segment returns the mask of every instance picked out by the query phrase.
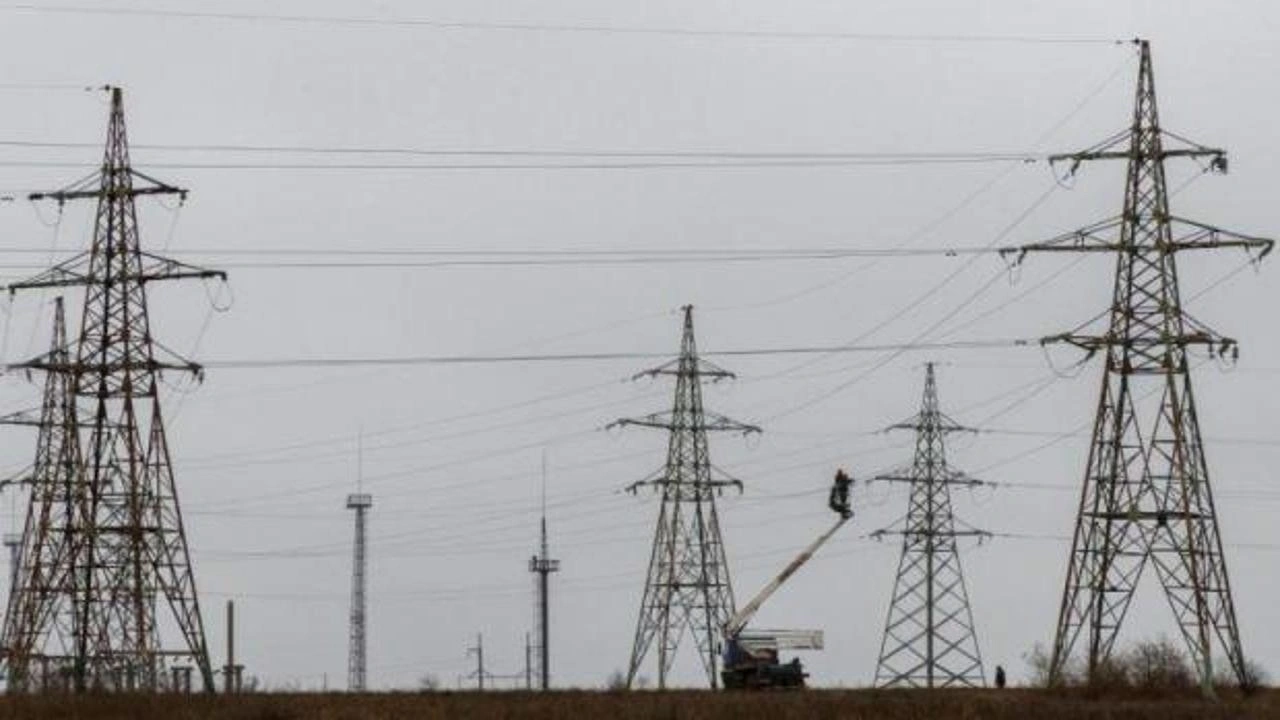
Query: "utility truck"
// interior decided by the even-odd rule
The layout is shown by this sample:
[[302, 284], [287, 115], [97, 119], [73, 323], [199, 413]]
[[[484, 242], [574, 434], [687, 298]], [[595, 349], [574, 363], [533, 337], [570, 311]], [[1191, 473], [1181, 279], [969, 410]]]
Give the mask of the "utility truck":
[[725, 689], [773, 689], [804, 688], [806, 675], [799, 659], [795, 658], [785, 664], [779, 661], [779, 652], [786, 650], [821, 650], [824, 640], [822, 630], [748, 630], [746, 626], [765, 602], [829, 540], [853, 516], [848, 492], [853, 481], [842, 469], [836, 475], [829, 496], [829, 506], [839, 516], [834, 525], [820, 536], [794, 559], [748, 603], [727, 621], [724, 628], [722, 683]]

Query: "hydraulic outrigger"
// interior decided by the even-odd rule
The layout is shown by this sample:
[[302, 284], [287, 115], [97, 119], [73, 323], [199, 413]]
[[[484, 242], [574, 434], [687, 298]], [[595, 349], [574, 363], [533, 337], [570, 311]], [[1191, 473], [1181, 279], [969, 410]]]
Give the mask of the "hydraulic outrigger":
[[833, 536], [853, 515], [848, 493], [853, 481], [842, 469], [836, 473], [829, 497], [829, 507], [840, 516], [834, 525], [820, 536], [794, 559], [766, 586], [725, 624], [722, 680], [724, 689], [803, 688], [807, 676], [798, 657], [787, 663], [779, 663], [778, 650], [822, 649], [824, 639], [822, 630], [746, 630], [746, 626], [763, 604]]

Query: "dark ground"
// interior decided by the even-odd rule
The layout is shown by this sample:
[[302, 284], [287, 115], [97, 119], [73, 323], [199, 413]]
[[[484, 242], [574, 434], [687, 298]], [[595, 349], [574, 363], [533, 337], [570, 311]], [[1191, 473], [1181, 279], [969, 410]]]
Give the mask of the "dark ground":
[[1155, 697], [1133, 693], [1096, 697], [1078, 691], [1006, 690], [931, 691], [819, 690], [746, 694], [701, 692], [555, 692], [541, 695], [519, 692], [457, 692], [364, 694], [251, 694], [234, 697], [212, 696], [178, 696], [0, 697], [0, 720], [97, 720], [109, 718], [148, 720], [359, 720], [406, 718], [486, 720], [530, 719], [623, 720], [658, 718], [664, 720], [929, 720], [947, 718], [970, 720], [1024, 720], [1093, 719], [1191, 720], [1280, 718], [1280, 690], [1265, 690], [1246, 698], [1237, 695], [1212, 702], [1190, 695]]

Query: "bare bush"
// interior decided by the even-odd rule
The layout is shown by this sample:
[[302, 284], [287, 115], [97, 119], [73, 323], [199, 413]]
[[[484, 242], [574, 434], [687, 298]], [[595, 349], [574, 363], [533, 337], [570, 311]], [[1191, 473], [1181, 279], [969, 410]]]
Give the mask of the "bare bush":
[[442, 686], [441, 682], [436, 674], [428, 673], [421, 676], [418, 681], [418, 689], [422, 692], [432, 692], [440, 690]]
[[1052, 662], [1052, 655], [1042, 643], [1036, 643], [1030, 651], [1022, 655], [1023, 661], [1027, 664], [1029, 672], [1028, 681], [1029, 686], [1042, 688], [1057, 687], [1075, 687], [1083, 685], [1083, 670], [1078, 662], [1067, 662], [1058, 672], [1056, 678], [1053, 673]]
[[[1133, 689], [1153, 691], [1184, 690], [1197, 687], [1198, 676], [1185, 651], [1171, 639], [1163, 637], [1155, 640], [1145, 640], [1099, 661], [1091, 671], [1078, 659], [1065, 663], [1054, 677], [1051, 656], [1042, 645], [1038, 644], [1023, 657], [1029, 668], [1031, 685], [1037, 687], [1086, 687], [1095, 691], [1106, 692]], [[1234, 670], [1227, 674], [1234, 678]]]
[[1120, 661], [1126, 676], [1125, 680], [1129, 686], [1149, 690], [1170, 690], [1194, 688], [1197, 684], [1197, 673], [1193, 670], [1184, 650], [1167, 637], [1163, 636], [1159, 639], [1140, 642], [1123, 655]]
[[620, 670], [614, 670], [608, 677], [605, 683], [605, 689], [609, 691], [618, 692], [628, 690], [627, 675]]
[[1238, 673], [1236, 668], [1225, 658], [1219, 658], [1214, 660], [1214, 668], [1213, 685], [1219, 689], [1232, 688], [1238, 688], [1248, 694], [1265, 687], [1269, 679], [1268, 674], [1263, 666], [1255, 660], [1248, 658], [1244, 660], [1243, 673]]

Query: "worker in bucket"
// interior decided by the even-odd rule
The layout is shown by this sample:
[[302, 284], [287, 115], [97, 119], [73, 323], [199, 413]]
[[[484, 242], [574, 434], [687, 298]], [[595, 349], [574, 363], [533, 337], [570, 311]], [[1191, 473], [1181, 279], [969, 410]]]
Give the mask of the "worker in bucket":
[[842, 517], [849, 518], [852, 514], [849, 498], [849, 492], [853, 479], [842, 469], [838, 469], [829, 496], [829, 505], [832, 510], [840, 513]]

